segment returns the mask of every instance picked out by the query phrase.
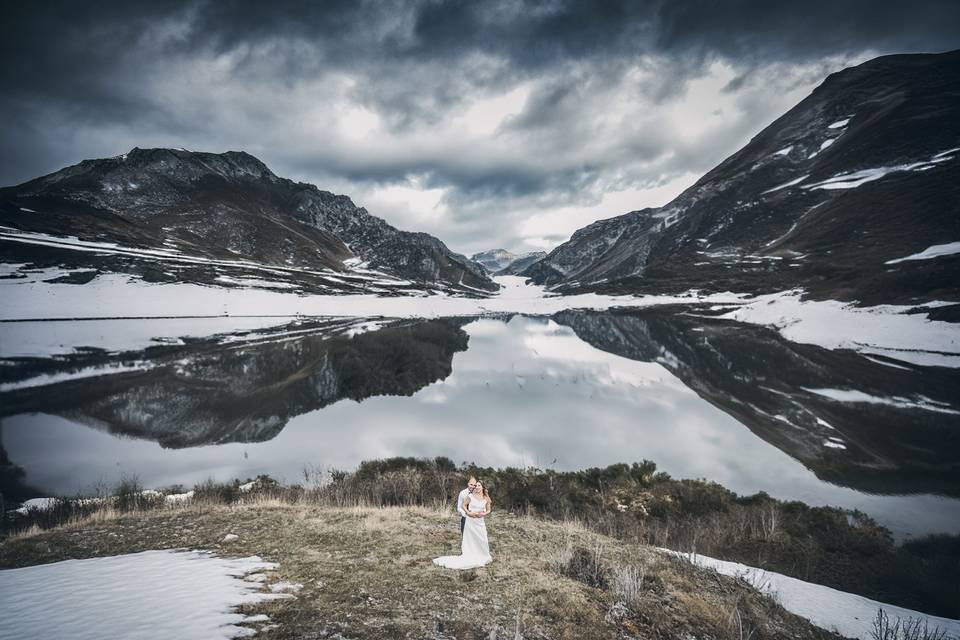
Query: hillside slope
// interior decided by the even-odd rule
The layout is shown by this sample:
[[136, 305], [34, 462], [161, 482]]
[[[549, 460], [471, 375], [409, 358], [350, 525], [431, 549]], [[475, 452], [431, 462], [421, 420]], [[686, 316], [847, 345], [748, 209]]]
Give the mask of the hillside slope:
[[[626, 544], [573, 526], [498, 513], [488, 520], [494, 563], [479, 570], [461, 572], [434, 567], [431, 557], [457, 552], [457, 521], [450, 513], [421, 508], [326, 508], [255, 501], [245, 506], [221, 507], [208, 505], [108, 516], [64, 528], [19, 537], [0, 544], [0, 566], [24, 566], [70, 558], [93, 557], [164, 548], [208, 549], [232, 555], [256, 555], [280, 565], [269, 583], [302, 585], [295, 598], [246, 607], [244, 613], [269, 615], [270, 626], [251, 624], [261, 638], [333, 638], [372, 639], [408, 637], [446, 639], [646, 638], [737, 637], [740, 629], [764, 638], [839, 638], [788, 612], [741, 581], [711, 573], [646, 546]], [[628, 593], [629, 580], [615, 576], [629, 575], [640, 590]], [[224, 541], [231, 532], [238, 539]]]
[[693, 288], [709, 291], [770, 292], [801, 286], [815, 297], [875, 303], [957, 299], [960, 276], [960, 218], [956, 215], [960, 202], [960, 51], [940, 54], [884, 56], [831, 75], [813, 93], [754, 137], [749, 143], [664, 207], [635, 211], [586, 226], [522, 274], [564, 292], [581, 289], [624, 292], [678, 292]]

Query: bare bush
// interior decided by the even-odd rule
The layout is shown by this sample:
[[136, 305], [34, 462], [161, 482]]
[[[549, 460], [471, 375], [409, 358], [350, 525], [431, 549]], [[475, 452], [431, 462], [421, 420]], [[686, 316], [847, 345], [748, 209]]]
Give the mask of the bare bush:
[[728, 621], [731, 640], [750, 640], [759, 629], [750, 620], [741, 615], [739, 606], [735, 604]]
[[773, 540], [778, 534], [780, 527], [780, 521], [779, 510], [776, 504], [770, 503], [758, 513], [758, 522], [759, 537], [763, 540]]
[[568, 540], [566, 544], [547, 554], [546, 559], [550, 568], [557, 573], [563, 574], [566, 569], [569, 565], [573, 554], [573, 546], [572, 542]]
[[955, 640], [957, 639], [948, 637], [947, 632], [938, 626], [931, 627], [926, 619], [909, 617], [905, 619], [897, 617], [893, 620], [880, 608], [873, 622], [873, 628], [870, 636], [876, 640]]
[[630, 607], [636, 609], [641, 600], [644, 590], [644, 582], [646, 574], [645, 568], [633, 565], [622, 565], [613, 568], [611, 572], [611, 590], [617, 597]]

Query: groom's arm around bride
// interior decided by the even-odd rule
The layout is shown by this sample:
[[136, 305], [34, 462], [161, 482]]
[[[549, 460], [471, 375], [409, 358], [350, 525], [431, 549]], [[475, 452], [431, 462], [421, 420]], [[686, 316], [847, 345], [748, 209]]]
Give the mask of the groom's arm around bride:
[[467, 487], [460, 492], [457, 499], [456, 510], [461, 515], [460, 524], [460, 533], [462, 534], [464, 529], [466, 518], [468, 514], [465, 507], [465, 501], [467, 497], [473, 489], [476, 483], [476, 479], [472, 476], [468, 480]]

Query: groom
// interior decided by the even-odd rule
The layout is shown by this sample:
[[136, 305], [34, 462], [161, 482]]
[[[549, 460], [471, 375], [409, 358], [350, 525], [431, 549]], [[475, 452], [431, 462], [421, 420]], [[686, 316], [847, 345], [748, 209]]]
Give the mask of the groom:
[[470, 476], [468, 480], [467, 487], [458, 494], [456, 509], [461, 514], [460, 529], [461, 536], [463, 533], [467, 514], [464, 507], [464, 502], [468, 495], [474, 490], [476, 483], [476, 479], [474, 476]]

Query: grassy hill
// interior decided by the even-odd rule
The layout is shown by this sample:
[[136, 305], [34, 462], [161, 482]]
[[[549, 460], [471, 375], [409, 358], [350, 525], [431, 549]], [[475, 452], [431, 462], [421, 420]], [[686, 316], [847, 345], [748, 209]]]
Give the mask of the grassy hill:
[[[494, 562], [481, 569], [459, 572], [433, 566], [432, 557], [459, 552], [458, 520], [451, 511], [419, 507], [334, 507], [284, 501], [261, 494], [227, 505], [198, 500], [154, 509], [125, 511], [104, 508], [48, 530], [33, 529], [10, 536], [0, 546], [0, 566], [11, 567], [164, 548], [206, 549], [233, 556], [258, 555], [280, 565], [268, 581], [302, 583], [296, 598], [255, 605], [244, 613], [267, 613], [275, 627], [262, 627], [258, 638], [502, 638], [835, 638], [785, 610], [744, 583], [694, 567], [684, 559], [668, 556], [647, 545], [624, 542], [592, 531], [574, 522], [552, 522], [499, 510], [487, 522]], [[224, 543], [227, 533], [239, 538]]]

